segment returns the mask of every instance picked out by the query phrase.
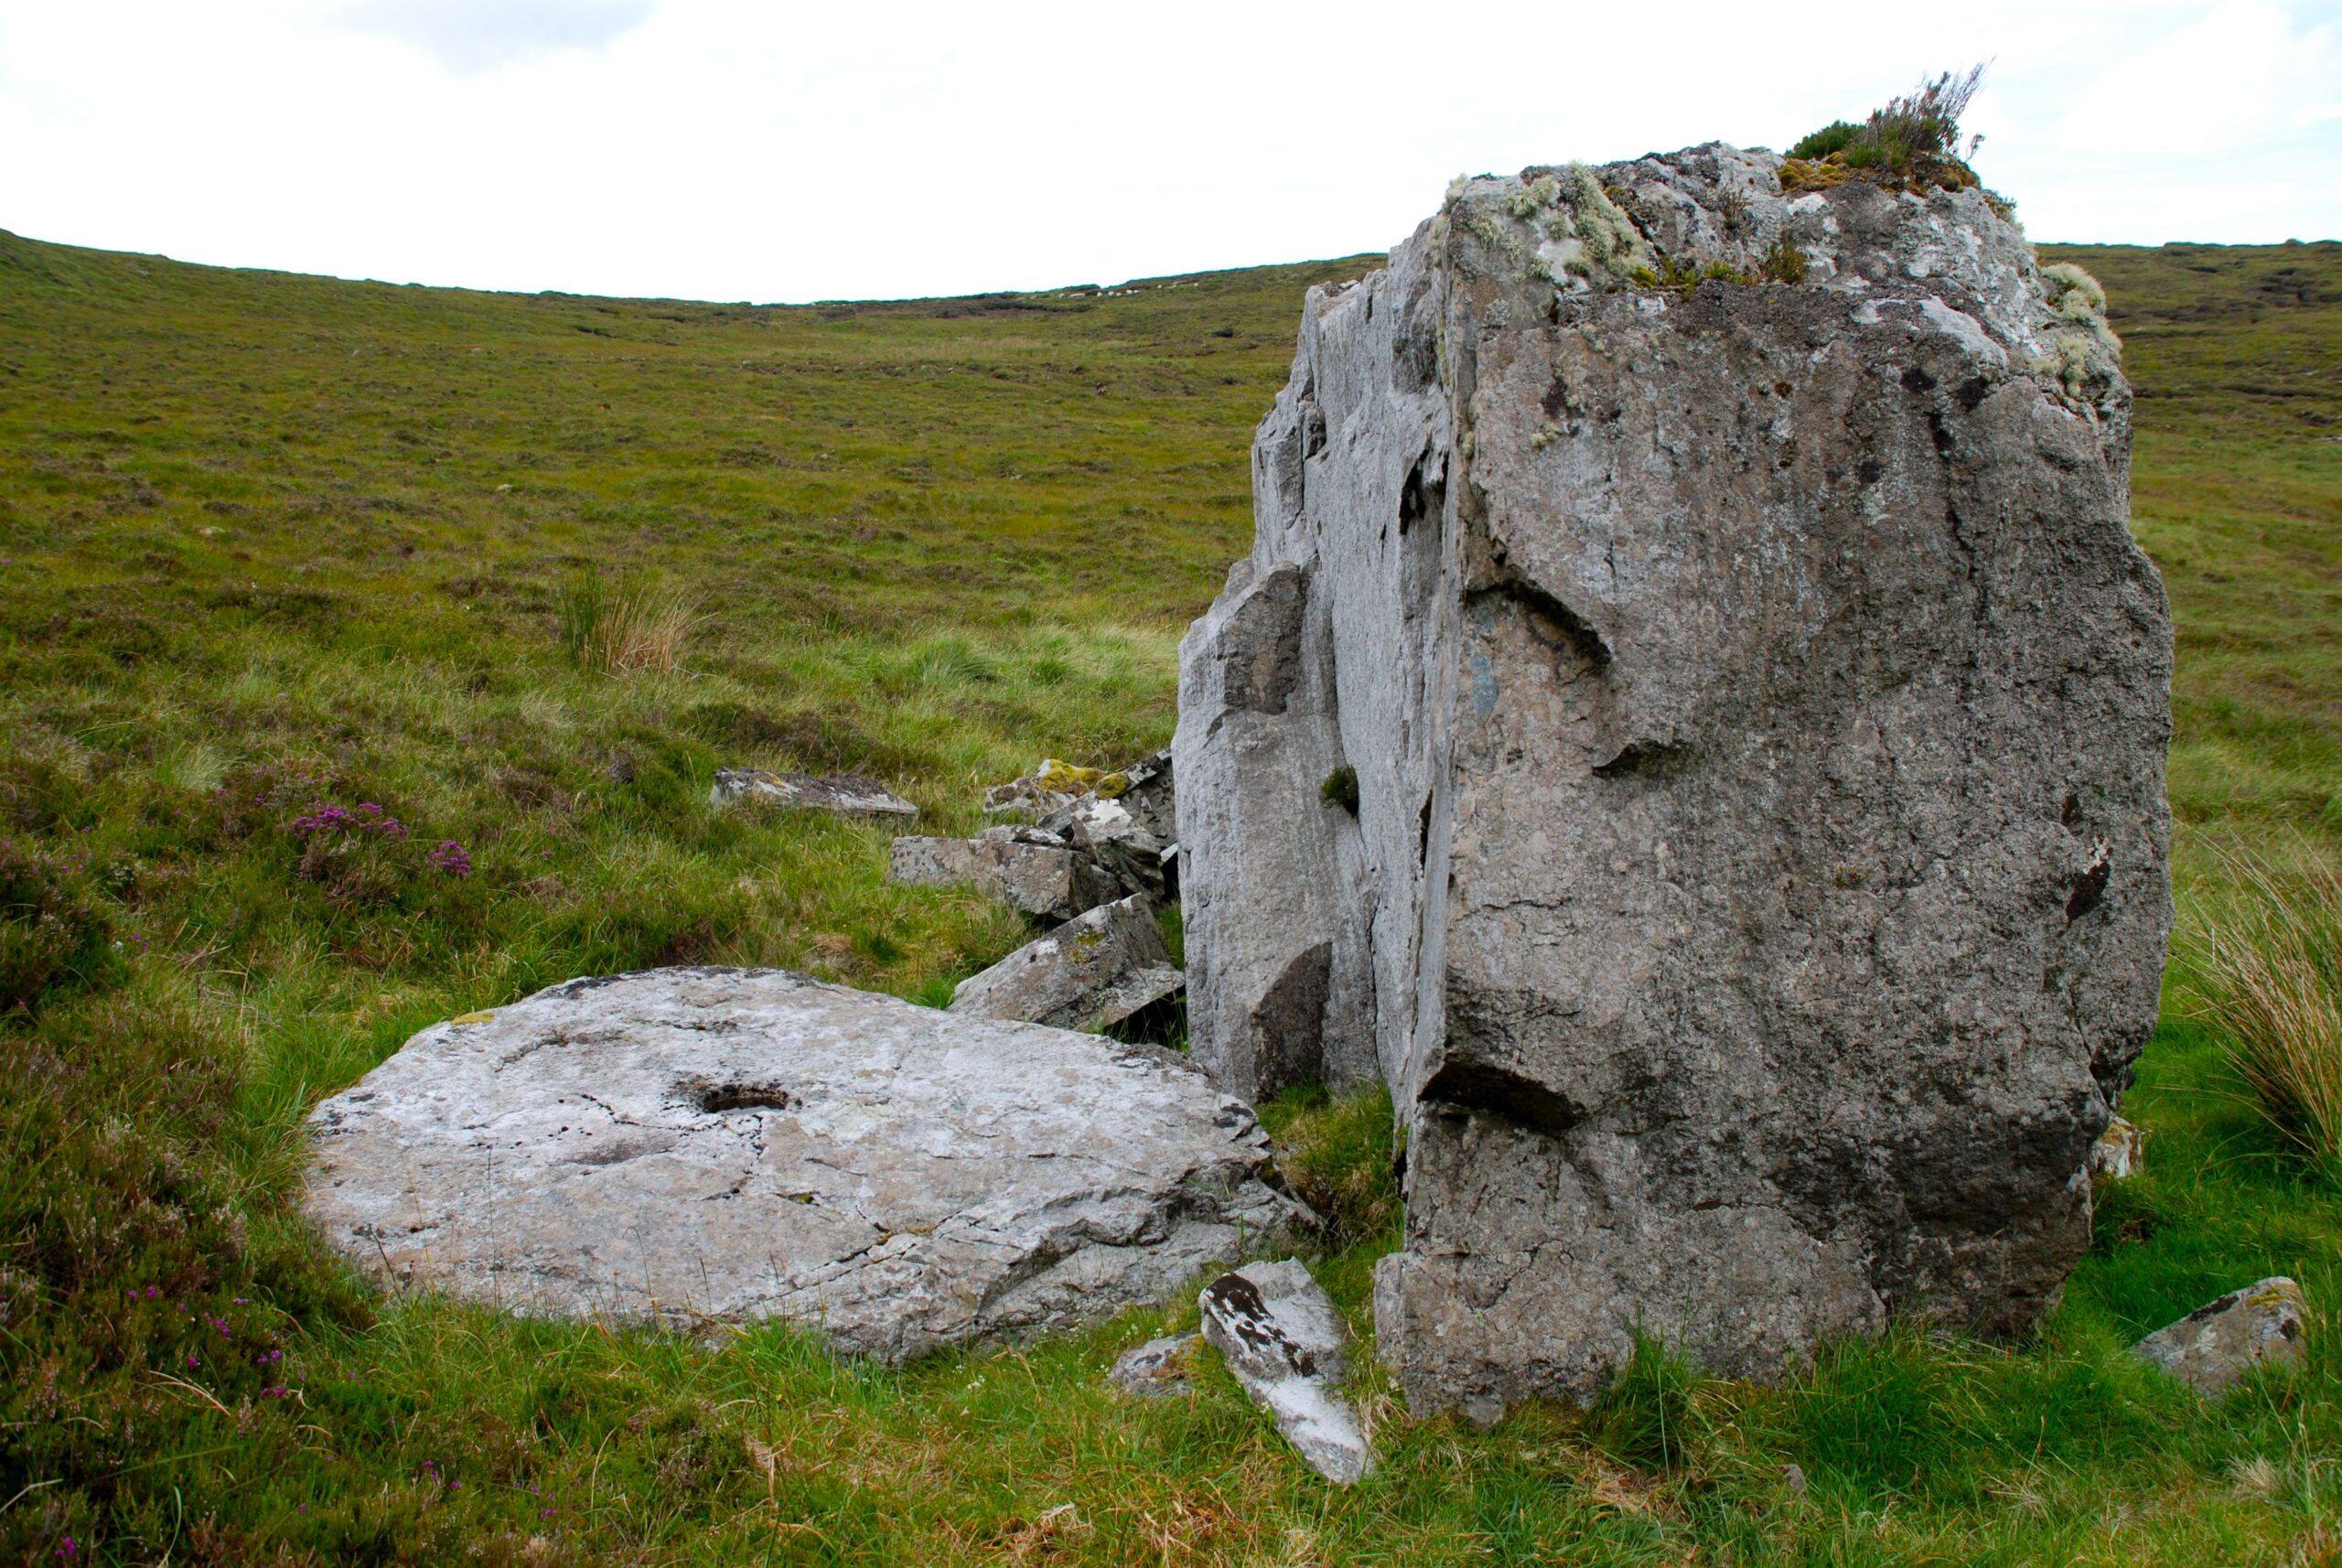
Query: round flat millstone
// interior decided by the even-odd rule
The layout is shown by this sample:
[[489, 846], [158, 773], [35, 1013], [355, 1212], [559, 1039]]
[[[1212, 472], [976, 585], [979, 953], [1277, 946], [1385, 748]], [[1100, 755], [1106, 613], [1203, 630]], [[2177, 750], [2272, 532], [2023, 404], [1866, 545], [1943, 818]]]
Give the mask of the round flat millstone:
[[789, 1318], [822, 1328], [838, 1348], [897, 1360], [943, 1345], [1068, 1326], [1168, 1295], [1203, 1269], [1305, 1226], [1308, 1210], [1263, 1182], [1270, 1146], [1253, 1114], [1177, 1054], [1033, 1025], [951, 1015], [777, 971], [683, 968], [577, 981], [424, 1030], [356, 1085], [317, 1107], [305, 1208], [334, 1245], [376, 1277], [535, 1315], [645, 1318]]

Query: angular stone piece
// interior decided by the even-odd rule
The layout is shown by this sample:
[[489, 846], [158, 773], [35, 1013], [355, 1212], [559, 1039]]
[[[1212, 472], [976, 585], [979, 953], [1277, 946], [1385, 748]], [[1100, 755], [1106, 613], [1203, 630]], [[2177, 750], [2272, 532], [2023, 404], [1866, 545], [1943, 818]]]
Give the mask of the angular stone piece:
[[1176, 843], [1177, 836], [1174, 762], [1167, 747], [1118, 769], [1123, 786], [1110, 797], [1126, 810], [1138, 826], [1166, 845]]
[[886, 881], [901, 886], [969, 886], [997, 896], [1026, 914], [1062, 921], [1122, 895], [1121, 886], [1057, 836], [1035, 830], [1002, 828], [971, 840], [910, 836], [896, 838], [891, 846]]
[[[1388, 1081], [1408, 1135], [1406, 1243], [1377, 1274], [1378, 1341], [1418, 1410], [1599, 1393], [1640, 1323], [1729, 1376], [1777, 1378], [1832, 1335], [1874, 1330], [1896, 1312], [2012, 1333], [2038, 1322], [2089, 1240], [2088, 1156], [2152, 1027], [2170, 912], [2165, 795], [2172, 628], [2161, 582], [2127, 532], [2130, 394], [2090, 290], [2036, 263], [1979, 190], [1894, 194], [1865, 182], [1785, 194], [1774, 155], [1711, 145], [1660, 157], [1466, 181], [1380, 272], [1309, 295], [1291, 379], [1256, 435], [1254, 547], [1183, 641], [1176, 763], [1192, 1052], [1233, 1092], [1252, 1099], [1301, 1078]], [[1715, 267], [1735, 274], [1686, 290], [1638, 286], [1632, 275]], [[1805, 263], [1799, 285], [1756, 282], [1789, 249]]]
[[2136, 1343], [2132, 1352], [2208, 1397], [2216, 1397], [2264, 1361], [2297, 1364], [2303, 1355], [2304, 1298], [2299, 1285], [2290, 1278], [2277, 1275], [2228, 1294]]
[[1159, 903], [1176, 890], [1176, 875], [1166, 876], [1166, 865], [1176, 866], [1165, 852], [1176, 846], [1156, 837], [1121, 800], [1088, 795], [1045, 819], [1040, 827], [1061, 837], [1103, 877], [1128, 893], [1139, 895]]
[[1151, 1340], [1123, 1354], [1107, 1375], [1111, 1386], [1139, 1397], [1167, 1397], [1192, 1393], [1191, 1375], [1193, 1352], [1202, 1337], [1198, 1331], [1190, 1331]]
[[745, 798], [790, 809], [816, 811], [845, 817], [916, 821], [919, 808], [867, 777], [851, 774], [826, 778], [775, 772], [759, 768], [730, 768], [717, 770], [710, 795], [711, 805], [721, 809]]
[[1092, 1032], [1106, 1029], [1182, 988], [1185, 977], [1173, 964], [1151, 905], [1143, 897], [1133, 896], [1092, 908], [1067, 921], [956, 986], [948, 1012]]
[[1372, 1469], [1372, 1456], [1355, 1412], [1339, 1393], [1348, 1375], [1348, 1337], [1338, 1311], [1300, 1262], [1288, 1260], [1251, 1263], [1221, 1276], [1205, 1288], [1200, 1296], [1203, 1337], [1223, 1355], [1232, 1373], [1254, 1401], [1271, 1412], [1280, 1431], [1316, 1472], [1340, 1484], [1355, 1483]]
[[1175, 1053], [1044, 1027], [956, 1015], [772, 970], [674, 969], [569, 982], [508, 1006], [424, 1030], [360, 1081], [316, 1108], [305, 1208], [329, 1241], [368, 1273], [531, 1314], [673, 1320], [786, 1318], [823, 1332], [839, 1349], [896, 1361], [942, 1345], [1015, 1338], [1161, 1300], [1204, 1268], [1306, 1225], [1307, 1210], [1263, 1183], [1269, 1144], [1251, 1113]]
[[1036, 822], [1073, 803], [1109, 774], [1105, 770], [1080, 767], [1055, 758], [1045, 758], [1033, 772], [1001, 785], [991, 786], [984, 790], [983, 808], [988, 815], [1016, 821]]
[[2126, 1180], [2143, 1169], [2143, 1130], [2122, 1117], [2115, 1116], [2091, 1145], [2089, 1165], [2091, 1174], [2113, 1180]]

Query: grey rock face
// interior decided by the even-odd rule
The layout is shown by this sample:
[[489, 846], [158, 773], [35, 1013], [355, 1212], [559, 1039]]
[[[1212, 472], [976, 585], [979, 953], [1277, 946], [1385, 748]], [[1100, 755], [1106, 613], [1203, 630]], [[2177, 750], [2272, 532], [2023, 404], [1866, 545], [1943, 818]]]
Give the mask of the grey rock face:
[[1142, 897], [1133, 896], [1083, 912], [957, 986], [948, 1009], [951, 1014], [1025, 1021], [1081, 1031], [1101, 1031], [1178, 992], [1185, 977], [1173, 964], [1151, 906]]
[[2296, 1282], [2281, 1276], [2266, 1279], [2223, 1296], [2139, 1341], [2132, 1352], [2208, 1397], [2217, 1397], [2262, 1362], [2297, 1363], [2303, 1355], [2304, 1298]]
[[[2088, 1240], [2088, 1155], [2152, 1026], [2170, 912], [2164, 786], [2172, 629], [2160, 581], [2127, 532], [2130, 395], [2089, 287], [2049, 269], [1977, 191], [1895, 196], [1865, 183], [1785, 196], [1773, 155], [1712, 145], [1629, 163], [1465, 182], [1380, 273], [1310, 295], [1291, 380], [1255, 439], [1255, 547], [1182, 644], [1177, 765], [1192, 1051], [1232, 1092], [1256, 1097], [1299, 1077], [1388, 1081], [1408, 1130], [1407, 1242], [1377, 1276], [1378, 1337], [1418, 1409], [1597, 1392], [1640, 1321], [1727, 1374], [1767, 1379], [1804, 1363], [1817, 1339], [1907, 1313], [2015, 1333], [2048, 1311]], [[1783, 245], [1803, 257], [1806, 281], [1637, 287], [1632, 269], [1755, 268]], [[1341, 767], [1355, 772], [1355, 816], [1322, 786]]]
[[1053, 1029], [943, 1013], [774, 971], [679, 969], [570, 982], [507, 1007], [425, 1029], [356, 1085], [317, 1107], [305, 1208], [330, 1242], [374, 1276], [535, 1314], [643, 1318], [789, 1318], [822, 1331], [842, 1350], [895, 1360], [940, 1346], [1064, 1327], [1165, 1296], [1203, 1269], [1306, 1224], [1306, 1209], [1262, 1183], [1269, 1145], [1251, 1113], [1175, 1054]]
[[1193, 1354], [1202, 1337], [1197, 1331], [1153, 1339], [1123, 1354], [1107, 1374], [1110, 1385], [1126, 1393], [1149, 1398], [1186, 1395], [1194, 1391], [1190, 1376]]
[[876, 781], [856, 774], [828, 778], [774, 772], [758, 768], [718, 769], [711, 792], [711, 804], [719, 809], [747, 799], [785, 808], [817, 811], [845, 817], [916, 821], [918, 807], [888, 790]]
[[1200, 1295], [1203, 1337], [1222, 1354], [1232, 1374], [1256, 1402], [1271, 1412], [1280, 1431], [1314, 1470], [1340, 1484], [1355, 1483], [1372, 1469], [1372, 1455], [1357, 1417], [1340, 1391], [1348, 1375], [1348, 1336], [1335, 1305], [1297, 1261], [1251, 1263], [1214, 1280]]
[[897, 885], [929, 886], [968, 886], [994, 894], [1026, 914], [1062, 921], [1121, 895], [1121, 886], [1056, 834], [1032, 828], [1000, 827], [972, 840], [907, 836], [893, 840], [886, 880]]

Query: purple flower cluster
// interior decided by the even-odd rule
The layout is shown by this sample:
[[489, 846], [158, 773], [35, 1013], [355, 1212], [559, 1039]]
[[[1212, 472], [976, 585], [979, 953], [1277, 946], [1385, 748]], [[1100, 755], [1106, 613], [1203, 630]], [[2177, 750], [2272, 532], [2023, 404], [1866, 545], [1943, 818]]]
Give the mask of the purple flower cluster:
[[467, 878], [471, 875], [473, 867], [470, 856], [463, 845], [456, 840], [443, 840], [429, 854], [429, 862], [434, 867], [457, 879]]
[[341, 833], [363, 833], [376, 835], [391, 842], [403, 842], [407, 836], [407, 828], [375, 802], [361, 802], [354, 808], [314, 801], [308, 811], [290, 823], [293, 832], [313, 835]]

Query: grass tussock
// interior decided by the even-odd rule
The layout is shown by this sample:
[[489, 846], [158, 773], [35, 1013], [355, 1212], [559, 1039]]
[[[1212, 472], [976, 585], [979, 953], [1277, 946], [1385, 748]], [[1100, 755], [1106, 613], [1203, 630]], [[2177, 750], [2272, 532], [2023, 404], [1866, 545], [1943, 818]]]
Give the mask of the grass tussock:
[[558, 593], [557, 610], [562, 643], [572, 662], [580, 669], [611, 675], [638, 671], [666, 672], [675, 670], [698, 617], [691, 598], [679, 591], [663, 587], [643, 575], [628, 573], [607, 583], [597, 568], [590, 567], [568, 579]]
[[2326, 1170], [2342, 1172], [2342, 862], [2298, 840], [2283, 851], [2238, 852], [2230, 857], [2232, 890], [2218, 908], [2197, 912], [2186, 937], [2199, 977], [2197, 1014], [2227, 1041], [2229, 1060], [2258, 1098], [2271, 1122]]

